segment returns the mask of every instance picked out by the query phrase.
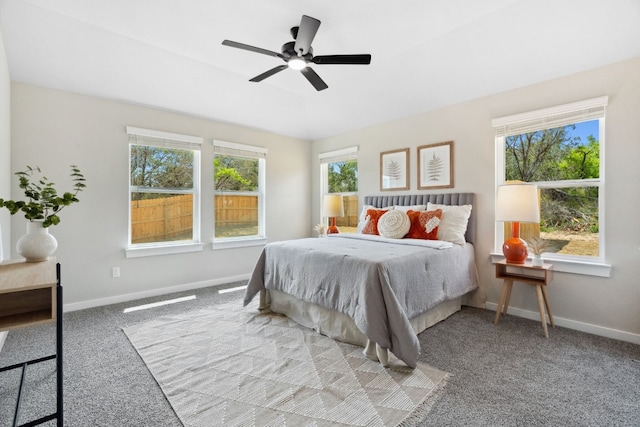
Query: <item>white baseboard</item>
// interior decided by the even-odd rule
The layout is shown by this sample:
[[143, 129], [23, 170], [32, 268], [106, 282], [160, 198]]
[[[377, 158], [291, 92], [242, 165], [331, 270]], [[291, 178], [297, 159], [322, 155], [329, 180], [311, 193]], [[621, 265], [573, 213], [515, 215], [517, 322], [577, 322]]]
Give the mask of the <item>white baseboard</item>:
[[209, 280], [162, 288], [120, 295], [68, 304], [63, 305], [64, 312], [68, 312], [114, 304], [146, 298], [208, 287], [215, 286], [241, 281], [245, 281], [250, 278], [250, 274], [241, 275]]
[[[554, 322], [556, 325], [579, 331], [636, 344], [640, 344], [640, 334], [636, 334], [600, 326], [577, 321], [560, 317], [554, 316]], [[536, 311], [531, 311], [513, 307], [508, 307], [508, 314], [528, 319], [540, 321], [540, 313]], [[497, 307], [497, 303], [492, 303], [486, 302], [486, 308], [490, 310], [495, 311]]]
[[8, 334], [8, 331], [0, 331], [0, 351], [2, 351], [3, 346], [5, 342], [6, 338]]
[[[247, 280], [250, 278], [250, 274], [240, 275], [162, 288], [92, 300], [75, 303], [65, 304], [63, 308], [65, 312], [75, 311], [90, 308], [131, 301], [150, 297], [220, 285]], [[579, 331], [632, 343], [640, 345], [640, 334], [632, 333], [555, 316], [554, 319], [556, 325]], [[539, 312], [526, 310], [514, 307], [509, 307], [508, 313], [520, 317], [539, 321], [540, 317]], [[7, 332], [0, 332], [0, 351], [6, 338]], [[497, 307], [496, 303], [487, 302], [485, 305], [487, 309], [495, 311]]]

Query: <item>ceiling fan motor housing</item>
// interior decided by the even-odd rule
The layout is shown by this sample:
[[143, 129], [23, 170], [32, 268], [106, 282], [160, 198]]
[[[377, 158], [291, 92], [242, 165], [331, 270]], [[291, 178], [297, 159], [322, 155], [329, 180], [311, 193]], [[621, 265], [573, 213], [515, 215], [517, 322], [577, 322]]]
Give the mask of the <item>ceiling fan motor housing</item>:
[[[282, 54], [285, 60], [287, 61], [292, 58], [298, 57], [298, 52], [295, 51], [295, 41], [291, 41], [284, 44], [281, 49]], [[308, 53], [299, 57], [304, 58], [303, 59], [308, 62], [313, 58], [313, 49], [311, 46]]]

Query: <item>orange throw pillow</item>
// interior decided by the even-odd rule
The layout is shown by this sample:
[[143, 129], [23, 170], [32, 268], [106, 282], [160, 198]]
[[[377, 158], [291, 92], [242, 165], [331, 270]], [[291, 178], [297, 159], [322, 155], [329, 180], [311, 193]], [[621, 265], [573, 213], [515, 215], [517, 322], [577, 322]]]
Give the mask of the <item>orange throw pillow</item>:
[[438, 226], [442, 217], [442, 209], [438, 209], [433, 211], [415, 211], [409, 210], [407, 213], [411, 222], [411, 226], [409, 231], [405, 236], [405, 238], [423, 239], [430, 240], [437, 240]]
[[369, 218], [362, 230], [362, 234], [368, 234], [379, 235], [379, 233], [377, 225], [380, 217], [389, 211], [388, 210], [376, 209], [368, 209], [366, 215]]

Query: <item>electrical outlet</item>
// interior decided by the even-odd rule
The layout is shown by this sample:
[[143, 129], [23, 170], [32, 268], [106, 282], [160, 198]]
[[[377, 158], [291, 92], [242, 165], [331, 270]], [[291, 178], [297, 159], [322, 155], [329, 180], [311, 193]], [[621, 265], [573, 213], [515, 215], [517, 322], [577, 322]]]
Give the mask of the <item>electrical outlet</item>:
[[112, 277], [115, 278], [120, 277], [120, 268], [118, 267], [113, 267], [112, 270]]

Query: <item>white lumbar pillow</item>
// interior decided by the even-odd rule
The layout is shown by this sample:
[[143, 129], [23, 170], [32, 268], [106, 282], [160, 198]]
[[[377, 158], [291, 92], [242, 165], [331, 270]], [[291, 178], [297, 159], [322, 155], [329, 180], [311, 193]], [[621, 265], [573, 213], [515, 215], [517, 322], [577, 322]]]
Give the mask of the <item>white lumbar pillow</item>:
[[390, 210], [382, 215], [378, 221], [377, 227], [380, 235], [387, 238], [399, 239], [404, 237], [408, 232], [411, 226], [411, 222], [406, 212], [398, 210]]

